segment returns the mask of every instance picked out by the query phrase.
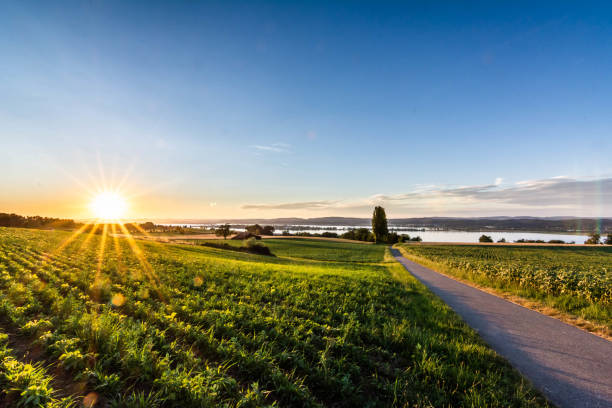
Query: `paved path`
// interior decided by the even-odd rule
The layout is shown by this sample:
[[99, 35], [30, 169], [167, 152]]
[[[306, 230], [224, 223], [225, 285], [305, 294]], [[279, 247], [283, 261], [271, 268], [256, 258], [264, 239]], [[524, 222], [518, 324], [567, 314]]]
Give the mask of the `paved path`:
[[553, 403], [560, 407], [612, 407], [612, 342], [606, 340], [552, 318], [533, 311], [449, 278], [403, 257], [398, 250], [392, 249], [393, 255], [411, 273], [456, 312], [497, 352], [504, 357], [539, 389]]

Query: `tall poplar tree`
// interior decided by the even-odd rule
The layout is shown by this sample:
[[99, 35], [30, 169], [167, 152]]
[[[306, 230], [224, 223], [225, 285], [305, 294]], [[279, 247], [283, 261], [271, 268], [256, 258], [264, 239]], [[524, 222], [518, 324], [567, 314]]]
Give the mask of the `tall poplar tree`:
[[380, 206], [376, 206], [373, 213], [372, 220], [372, 231], [374, 236], [375, 242], [385, 242], [388, 234], [388, 226], [386, 214], [384, 208]]

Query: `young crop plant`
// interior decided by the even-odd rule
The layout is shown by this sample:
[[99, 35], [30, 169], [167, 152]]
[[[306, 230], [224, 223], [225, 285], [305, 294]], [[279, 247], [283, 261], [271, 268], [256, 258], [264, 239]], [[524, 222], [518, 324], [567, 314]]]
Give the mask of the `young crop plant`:
[[[70, 394], [78, 404], [129, 407], [283, 407], [494, 406], [539, 407], [548, 405], [509, 365], [489, 349], [457, 316], [387, 256], [385, 246], [299, 239], [265, 241], [276, 257], [258, 255], [196, 245], [177, 245], [121, 239], [107, 239], [97, 234], [78, 238], [56, 251], [69, 236], [66, 232], [0, 228], [0, 327], [17, 334], [27, 347], [39, 349], [49, 370], [32, 363], [28, 382], [18, 382], [11, 367], [29, 364], [7, 354], [6, 379], [12, 392], [0, 396], [0, 406], [16, 400], [24, 391], [30, 400], [49, 405], [59, 403], [55, 393]], [[53, 387], [57, 372], [83, 386], [77, 391]]]
[[559, 310], [605, 325], [612, 331], [612, 247], [587, 247], [491, 246], [459, 245], [440, 245], [412, 246], [406, 245], [400, 247], [403, 253], [409, 258], [429, 265], [442, 271], [479, 284], [540, 301]]

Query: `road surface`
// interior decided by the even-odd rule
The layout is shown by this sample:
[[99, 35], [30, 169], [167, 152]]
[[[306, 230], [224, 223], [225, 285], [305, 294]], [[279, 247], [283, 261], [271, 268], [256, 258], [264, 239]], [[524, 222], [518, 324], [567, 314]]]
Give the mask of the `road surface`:
[[556, 319], [543, 315], [447, 277], [407, 259], [397, 249], [392, 249], [393, 256], [413, 275], [446, 303], [492, 347], [496, 352], [504, 357], [553, 403], [559, 407], [612, 407], [612, 342], [589, 333]]

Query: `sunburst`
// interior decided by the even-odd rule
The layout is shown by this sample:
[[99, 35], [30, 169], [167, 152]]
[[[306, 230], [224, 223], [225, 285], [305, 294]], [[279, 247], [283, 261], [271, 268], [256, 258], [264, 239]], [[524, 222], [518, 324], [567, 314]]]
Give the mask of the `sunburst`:
[[[145, 253], [129, 231], [133, 227], [147, 236], [149, 234], [135, 223], [126, 226], [129, 210], [130, 198], [137, 196], [133, 194], [128, 194], [125, 189], [127, 175], [118, 183], [113, 185], [112, 180], [109, 184], [99, 162], [100, 182], [96, 186], [88, 188], [85, 183], [71, 176], [81, 186], [88, 191], [84, 200], [90, 212], [90, 220], [76, 230], [53, 251], [41, 259], [42, 264], [46, 264], [56, 255], [63, 251], [72, 242], [82, 235], [87, 235], [78, 247], [77, 252], [89, 246], [91, 241], [95, 235], [100, 235], [100, 241], [97, 251], [97, 266], [94, 281], [94, 287], [102, 278], [102, 268], [107, 247], [107, 238], [112, 236], [117, 258], [117, 268], [119, 273], [123, 273], [120, 239], [125, 239], [129, 248], [139, 263], [146, 277], [158, 293], [160, 299], [164, 298], [159, 291], [160, 282], [155, 272], [145, 257]], [[113, 304], [122, 302], [114, 302], [118, 298], [113, 298]]]

